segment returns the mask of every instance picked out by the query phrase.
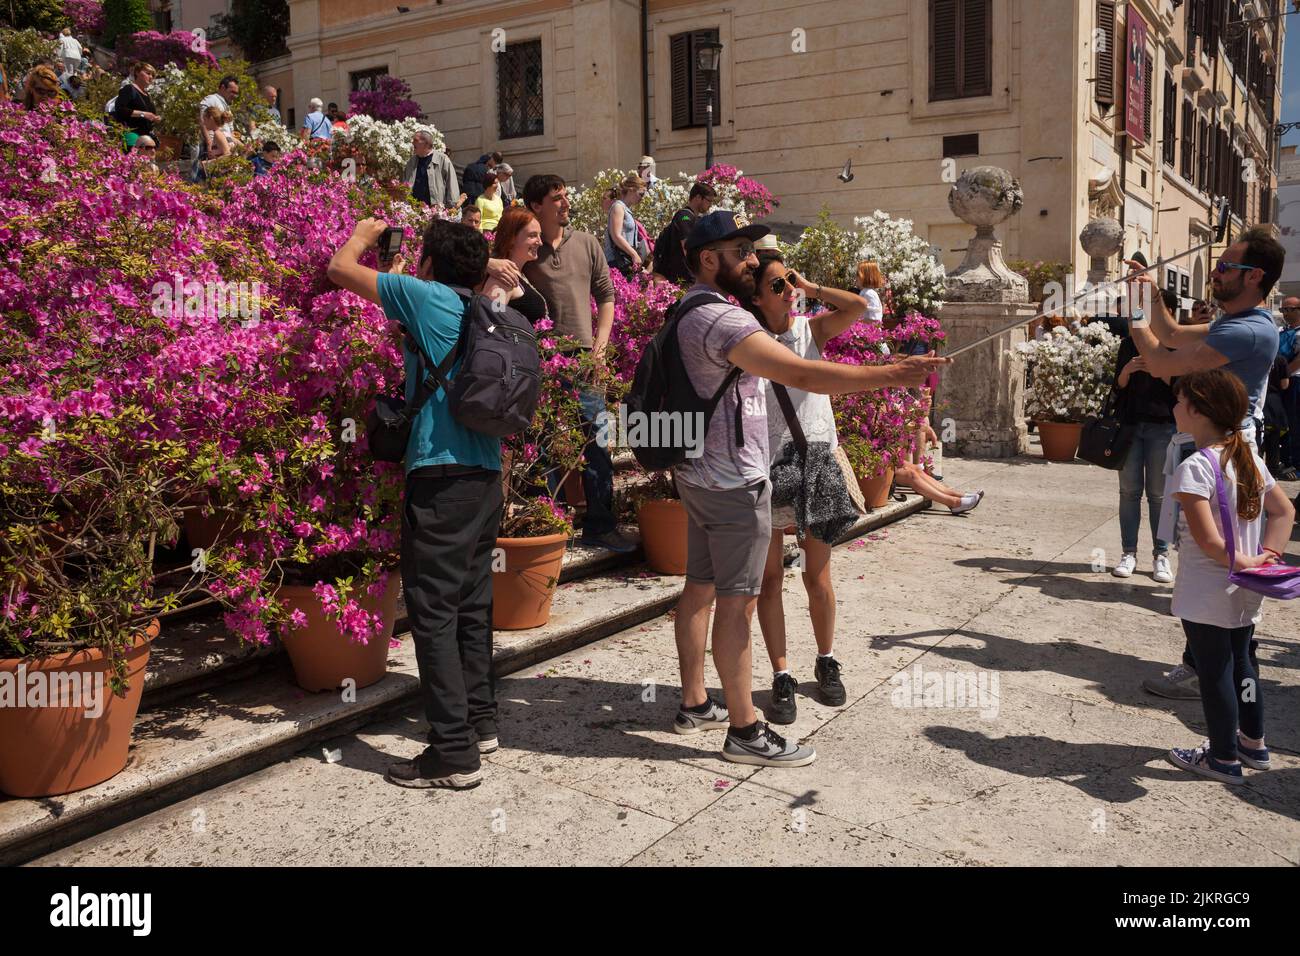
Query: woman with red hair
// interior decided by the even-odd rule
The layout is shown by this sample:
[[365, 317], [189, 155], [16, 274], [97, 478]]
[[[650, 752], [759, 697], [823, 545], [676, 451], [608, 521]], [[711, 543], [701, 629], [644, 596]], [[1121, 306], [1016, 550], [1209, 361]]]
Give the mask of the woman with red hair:
[[518, 267], [518, 280], [511, 285], [490, 275], [480, 290], [496, 302], [508, 303], [534, 325], [547, 316], [546, 300], [523, 275], [524, 264], [536, 260], [541, 243], [541, 226], [535, 215], [524, 207], [511, 206], [503, 212], [495, 228], [492, 258], [508, 259]]

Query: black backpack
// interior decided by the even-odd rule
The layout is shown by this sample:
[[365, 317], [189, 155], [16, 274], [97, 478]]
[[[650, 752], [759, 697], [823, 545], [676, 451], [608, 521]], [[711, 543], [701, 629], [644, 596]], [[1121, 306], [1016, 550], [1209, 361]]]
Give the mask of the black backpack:
[[[744, 445], [738, 380], [743, 370], [734, 366], [711, 397], [703, 398], [695, 391], [681, 357], [678, 336], [678, 323], [693, 308], [711, 302], [728, 302], [719, 294], [707, 291], [686, 296], [668, 311], [664, 325], [647, 346], [638, 364], [631, 388], [624, 400], [629, 421], [635, 413], [644, 413], [651, 422], [655, 413], [671, 413], [682, 416], [703, 414], [705, 435], [718, 403], [729, 386], [738, 390], [734, 425], [738, 447]], [[640, 445], [632, 449], [636, 460], [648, 470], [663, 470], [684, 463], [687, 459], [685, 446], [645, 447]]]
[[[440, 387], [445, 391], [453, 419], [466, 428], [500, 439], [516, 433], [529, 426], [539, 399], [541, 361], [532, 324], [514, 308], [467, 289], [452, 286], [465, 304], [459, 339], [436, 367], [415, 338], [406, 332], [406, 344], [417, 356], [420, 384], [410, 405], [388, 396], [380, 396], [366, 422], [372, 456], [380, 460], [396, 462], [403, 460], [412, 425], [426, 401]], [[447, 379], [447, 373], [461, 356], [465, 357], [453, 381]]]
[[[676, 211], [661, 231], [655, 241], [652, 259], [652, 266], [654, 271], [662, 275], [669, 275], [670, 263], [678, 263], [682, 257], [680, 245], [682, 237], [677, 227], [677, 221], [682, 212], [691, 212], [687, 207]], [[689, 224], [684, 231], [689, 232]]]

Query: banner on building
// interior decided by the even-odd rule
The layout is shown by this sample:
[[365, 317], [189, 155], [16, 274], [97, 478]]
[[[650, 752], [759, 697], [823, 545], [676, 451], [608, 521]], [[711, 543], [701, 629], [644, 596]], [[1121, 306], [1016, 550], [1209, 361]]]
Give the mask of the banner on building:
[[1133, 141], [1146, 142], [1145, 120], [1147, 57], [1147, 25], [1131, 4], [1126, 15], [1127, 52], [1126, 59], [1126, 83], [1125, 88], [1126, 118], [1125, 129]]

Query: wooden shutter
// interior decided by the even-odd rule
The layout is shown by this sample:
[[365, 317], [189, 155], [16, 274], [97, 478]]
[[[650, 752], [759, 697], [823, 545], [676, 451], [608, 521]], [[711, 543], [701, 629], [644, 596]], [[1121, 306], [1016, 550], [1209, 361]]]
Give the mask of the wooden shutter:
[[1194, 182], [1195, 158], [1195, 137], [1196, 119], [1193, 105], [1190, 99], [1185, 99], [1182, 106], [1182, 121], [1183, 125], [1181, 141], [1181, 153], [1180, 171], [1183, 178], [1189, 182]]
[[957, 51], [958, 41], [957, 20], [958, 0], [930, 0], [930, 62], [931, 66], [930, 97], [931, 101], [956, 98], [959, 94], [957, 69], [958, 65]]
[[694, 71], [691, 62], [691, 34], [685, 33], [671, 37], [671, 84], [672, 106], [672, 129], [680, 129], [689, 127], [692, 121], [690, 81]]
[[1099, 105], [1108, 108], [1115, 104], [1115, 64], [1116, 32], [1115, 28], [1116, 10], [1115, 0], [1096, 0], [1096, 26], [1103, 32], [1105, 40], [1104, 50], [1097, 51], [1095, 60], [1094, 99]]
[[1178, 109], [1177, 88], [1171, 73], [1166, 73], [1164, 85], [1162, 107], [1162, 126], [1161, 151], [1163, 162], [1168, 165], [1173, 166], [1176, 161], [1177, 131], [1176, 125]]
[[1145, 140], [1148, 145], [1152, 145], [1153, 96], [1153, 71], [1152, 58], [1149, 52], [1144, 51], [1143, 60], [1143, 131]]
[[1206, 41], [1205, 48], [1208, 55], [1211, 59], [1216, 58], [1218, 51], [1218, 43], [1222, 29], [1224, 9], [1227, 0], [1208, 0], [1209, 8], [1205, 33]]
[[962, 74], [960, 88], [960, 96], [967, 97], [989, 95], [991, 91], [991, 57], [990, 0], [961, 0], [961, 56]]
[[[691, 125], [699, 127], [707, 125], [708, 89], [708, 81], [703, 72], [698, 69], [697, 60], [698, 44], [703, 41], [718, 41], [720, 32], [715, 29], [695, 30], [690, 34], [689, 55], [689, 64], [692, 77]], [[721, 119], [720, 86], [721, 61], [718, 74], [715, 78], [714, 97], [714, 126], [720, 125]]]

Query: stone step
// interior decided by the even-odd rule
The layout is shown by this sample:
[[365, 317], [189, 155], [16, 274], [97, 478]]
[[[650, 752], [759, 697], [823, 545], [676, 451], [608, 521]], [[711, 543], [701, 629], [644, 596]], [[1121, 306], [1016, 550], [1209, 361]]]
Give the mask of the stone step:
[[[155, 641], [145, 681], [143, 709], [148, 710], [163, 706], [181, 697], [249, 676], [266, 666], [270, 660], [282, 654], [280, 645], [246, 645], [224, 627], [219, 609], [209, 606], [194, 612], [174, 615], [164, 621], [159, 639]], [[561, 583], [579, 580], [643, 561], [641, 550], [628, 554], [618, 554], [607, 549], [584, 544], [579, 537], [571, 541], [565, 555], [561, 573]], [[408, 630], [404, 604], [399, 597], [395, 634]], [[639, 542], [639, 533], [634, 525], [621, 527], [620, 531], [631, 540]]]
[[[228, 679], [200, 688], [197, 677], [172, 680], [170, 686], [187, 690], [167, 700], [155, 689], [136, 722], [128, 767], [109, 781], [77, 793], [37, 800], [0, 799], [0, 865], [14, 865], [65, 846], [175, 802], [253, 772], [319, 742], [346, 733], [419, 701], [417, 670], [409, 634], [402, 634], [399, 646], [390, 652], [388, 675], [379, 683], [356, 691], [356, 701], [344, 702], [338, 692], [307, 694], [294, 685], [286, 657], [266, 654], [256, 670], [236, 670], [248, 657], [225, 658]], [[657, 618], [676, 604], [684, 578], [658, 576], [639, 565], [562, 583], [556, 595], [550, 622], [545, 627], [524, 631], [496, 631], [494, 658], [499, 675], [509, 674]], [[843, 540], [850, 541], [928, 506], [922, 498], [910, 496], [867, 515]], [[204, 637], [196, 632], [189, 638], [202, 650]], [[160, 666], [182, 667], [162, 654]], [[215, 658], [226, 652], [205, 648]]]

